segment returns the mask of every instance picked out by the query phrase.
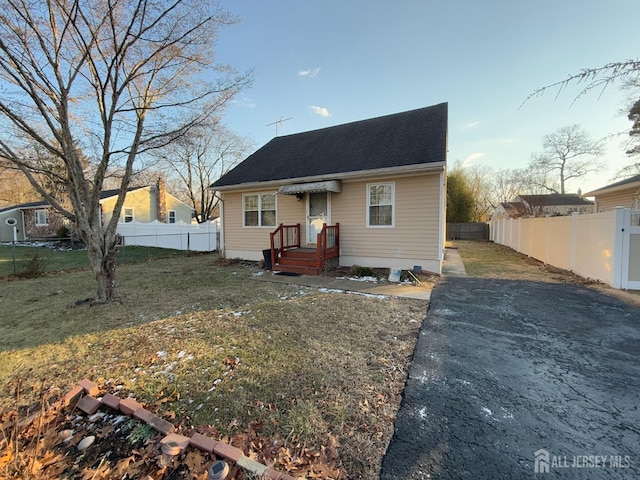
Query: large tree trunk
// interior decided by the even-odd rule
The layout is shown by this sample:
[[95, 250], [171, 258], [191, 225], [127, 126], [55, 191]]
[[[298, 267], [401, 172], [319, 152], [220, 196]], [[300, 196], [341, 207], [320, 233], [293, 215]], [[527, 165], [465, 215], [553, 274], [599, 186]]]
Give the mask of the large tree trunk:
[[105, 303], [111, 300], [115, 294], [116, 284], [115, 279], [116, 255], [115, 242], [105, 242], [105, 238], [89, 236], [85, 241], [87, 245], [89, 263], [96, 282], [96, 292], [95, 301], [98, 303]]
[[[97, 285], [96, 302], [108, 302], [115, 294], [115, 238], [117, 224], [135, 164], [142, 163], [144, 155], [180, 140], [186, 133], [213, 118], [251, 79], [251, 74], [236, 75], [225, 66], [222, 78], [214, 80], [201, 73], [215, 65], [214, 45], [218, 28], [235, 23], [235, 19], [223, 10], [218, 0], [176, 0], [169, 2], [151, 0], [111, 1], [94, 0], [62, 1], [20, 0], [0, 1], [0, 81], [3, 89], [0, 95], [0, 119], [4, 134], [0, 140], [0, 158], [19, 168], [42, 198], [66, 217], [75, 219], [77, 230], [88, 249], [89, 262]], [[101, 222], [100, 195], [106, 178], [112, 175], [121, 176], [118, 198], [108, 225]]]

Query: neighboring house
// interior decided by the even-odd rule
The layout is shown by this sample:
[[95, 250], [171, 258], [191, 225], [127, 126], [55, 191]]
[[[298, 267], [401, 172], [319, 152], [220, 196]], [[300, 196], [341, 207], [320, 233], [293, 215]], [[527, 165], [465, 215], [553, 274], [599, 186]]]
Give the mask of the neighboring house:
[[611, 184], [592, 191], [585, 194], [585, 196], [595, 197], [596, 211], [601, 212], [612, 210], [617, 206], [626, 207], [632, 209], [640, 209], [640, 174]]
[[[155, 186], [131, 187], [127, 193], [120, 217], [121, 222], [137, 222], [146, 223], [156, 220], [166, 223], [173, 223], [182, 222], [190, 224], [192, 217], [192, 208], [166, 192], [163, 181], [159, 181]], [[62, 226], [69, 226], [69, 220], [65, 218], [45, 201], [40, 201], [8, 207], [0, 210], [0, 242], [13, 241], [13, 227], [7, 224], [7, 219], [12, 219], [9, 223], [15, 222], [19, 241], [55, 237]], [[111, 218], [114, 206], [117, 200], [118, 189], [102, 191], [100, 203], [103, 223], [108, 222]]]
[[511, 202], [502, 202], [498, 204], [491, 216], [491, 220], [500, 220], [506, 218], [519, 218], [527, 215], [527, 208], [523, 202], [519, 201], [515, 201]]
[[14, 225], [16, 230], [16, 241], [22, 241], [32, 238], [55, 236], [58, 229], [66, 224], [66, 220], [61, 216], [55, 213], [51, 208], [47, 202], [40, 201], [38, 202], [32, 202], [0, 209], [0, 242], [9, 242], [14, 240]]
[[[144, 223], [148, 223], [155, 220], [165, 223], [175, 223], [180, 222], [191, 223], [193, 211], [191, 207], [167, 192], [164, 182], [160, 180], [155, 185], [133, 188], [129, 189], [121, 212], [120, 221], [126, 223], [134, 221]], [[117, 200], [118, 190], [111, 190], [102, 192], [100, 201], [103, 221], [106, 225], [110, 221], [115, 204]]]
[[417, 267], [440, 274], [443, 257], [446, 201], [447, 103], [434, 106], [281, 137], [276, 137], [210, 186], [221, 194], [222, 248], [226, 257], [270, 261], [274, 270], [316, 274], [324, 268], [327, 259], [344, 266], [358, 265], [372, 267], [411, 269]]
[[511, 202], [501, 203], [495, 210], [491, 220], [499, 220], [505, 218], [535, 217], [548, 216], [564, 216], [569, 215], [575, 212], [584, 213], [594, 213], [595, 209], [594, 202], [586, 199], [582, 196], [578, 194], [541, 194], [537, 195], [519, 195]]

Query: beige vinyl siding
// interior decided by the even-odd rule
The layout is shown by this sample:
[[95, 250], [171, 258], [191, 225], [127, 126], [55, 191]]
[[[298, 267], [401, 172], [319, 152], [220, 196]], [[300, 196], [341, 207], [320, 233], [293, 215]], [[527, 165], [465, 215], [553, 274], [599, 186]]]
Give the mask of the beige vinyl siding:
[[[153, 195], [150, 191], [151, 187], [148, 187], [128, 192], [120, 215], [123, 216], [125, 208], [134, 208], [134, 221], [147, 223], [153, 220], [157, 219], [157, 210], [155, 205], [155, 201], [151, 200]], [[111, 218], [117, 199], [117, 195], [106, 199], [101, 202], [104, 219], [105, 224], [109, 222]]]
[[[121, 213], [121, 222], [124, 214], [125, 208], [133, 208], [134, 212], [134, 220], [137, 222], [148, 223], [158, 219], [157, 201], [155, 188], [149, 187], [145, 187], [127, 193]], [[168, 193], [165, 197], [167, 211], [172, 210], [176, 211], [176, 222], [191, 223], [191, 217], [192, 209], [187, 205]], [[115, 204], [117, 200], [117, 196], [106, 198], [101, 202], [103, 215], [105, 224], [110, 221]]]
[[633, 187], [628, 189], [606, 194], [596, 196], [597, 210], [599, 212], [603, 212], [615, 209], [618, 206], [630, 208], [636, 208], [635, 199], [637, 198], [639, 190], [638, 187]]
[[[176, 222], [182, 222], [190, 224], [192, 220], [192, 214], [193, 210], [190, 206], [179, 200], [175, 197], [169, 194], [167, 194], [165, 198], [167, 212], [172, 210], [176, 212]], [[167, 214], [167, 223], [168, 221], [168, 213]]]
[[[363, 181], [343, 183], [342, 193], [332, 195], [332, 221], [340, 223], [341, 256], [381, 258], [381, 266], [394, 259], [439, 259], [439, 184], [440, 174], [431, 174], [391, 179], [387, 177]], [[394, 227], [366, 227], [367, 194], [367, 185], [378, 183], [386, 183], [391, 181], [395, 184], [395, 209]]]
[[[255, 260], [262, 258], [262, 250], [270, 247], [270, 232], [274, 231], [277, 227], [243, 227], [243, 194], [267, 193], [277, 191], [276, 188], [268, 190], [257, 190], [237, 192], [226, 192], [222, 194], [223, 204], [223, 222], [225, 249], [225, 255], [229, 258], [237, 257]], [[276, 225], [283, 224], [287, 225], [301, 223], [301, 242], [304, 242], [304, 226], [306, 219], [304, 200], [298, 201], [294, 195], [276, 195]]]
[[[414, 264], [433, 271], [440, 271], [441, 253], [441, 242], [439, 228], [441, 221], [441, 204], [440, 189], [441, 173], [390, 178], [383, 177], [358, 181], [343, 181], [341, 193], [330, 193], [330, 224], [340, 223], [340, 263], [347, 266], [356, 263], [365, 266], [411, 268]], [[225, 255], [230, 258], [238, 257], [253, 260], [262, 258], [262, 250], [269, 247], [269, 233], [276, 229], [272, 227], [243, 227], [242, 195], [248, 193], [265, 193], [272, 190], [259, 190], [228, 192], [223, 193], [223, 219]], [[394, 182], [394, 227], [367, 227], [367, 185]], [[301, 244], [306, 243], [306, 198], [298, 201], [295, 196], [277, 195], [277, 224], [301, 224]]]

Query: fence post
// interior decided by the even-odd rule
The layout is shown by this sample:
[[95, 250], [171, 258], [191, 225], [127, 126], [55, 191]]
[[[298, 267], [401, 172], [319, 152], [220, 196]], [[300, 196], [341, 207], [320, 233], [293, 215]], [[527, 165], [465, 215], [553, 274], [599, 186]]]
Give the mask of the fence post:
[[[628, 226], [627, 217], [630, 221], [630, 209], [623, 207], [615, 207], [614, 232], [614, 241], [612, 265], [612, 279], [611, 286], [618, 289], [627, 287], [627, 279], [625, 275], [624, 263], [625, 251], [625, 230]], [[628, 265], [628, 261], [625, 263]]]

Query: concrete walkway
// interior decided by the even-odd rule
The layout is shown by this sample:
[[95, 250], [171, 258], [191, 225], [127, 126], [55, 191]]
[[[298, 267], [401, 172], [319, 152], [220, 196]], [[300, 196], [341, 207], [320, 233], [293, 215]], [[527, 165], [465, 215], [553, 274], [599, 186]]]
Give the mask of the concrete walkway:
[[448, 277], [467, 277], [466, 270], [460, 255], [457, 249], [446, 249], [445, 254], [443, 268], [443, 276]]
[[[331, 290], [337, 290], [375, 295], [382, 295], [416, 299], [430, 301], [432, 285], [428, 284], [419, 285], [392, 283], [384, 280], [378, 283], [374, 282], [351, 280], [347, 278], [338, 278], [322, 275], [318, 276], [296, 275], [277, 273], [266, 271], [261, 275], [257, 275], [251, 278], [258, 281], [264, 281], [294, 285], [300, 285]], [[465, 268], [457, 249], [446, 249], [445, 254], [442, 273], [444, 277], [462, 277], [466, 276]]]
[[350, 280], [346, 278], [338, 278], [327, 276], [290, 275], [270, 272], [266, 271], [264, 274], [251, 277], [255, 280], [295, 285], [301, 285], [311, 287], [360, 293], [364, 294], [392, 296], [404, 298], [409, 298], [429, 301], [432, 288], [430, 284], [424, 284], [417, 286], [410, 284], [402, 284], [387, 282], [386, 281], [378, 283], [374, 282]]

